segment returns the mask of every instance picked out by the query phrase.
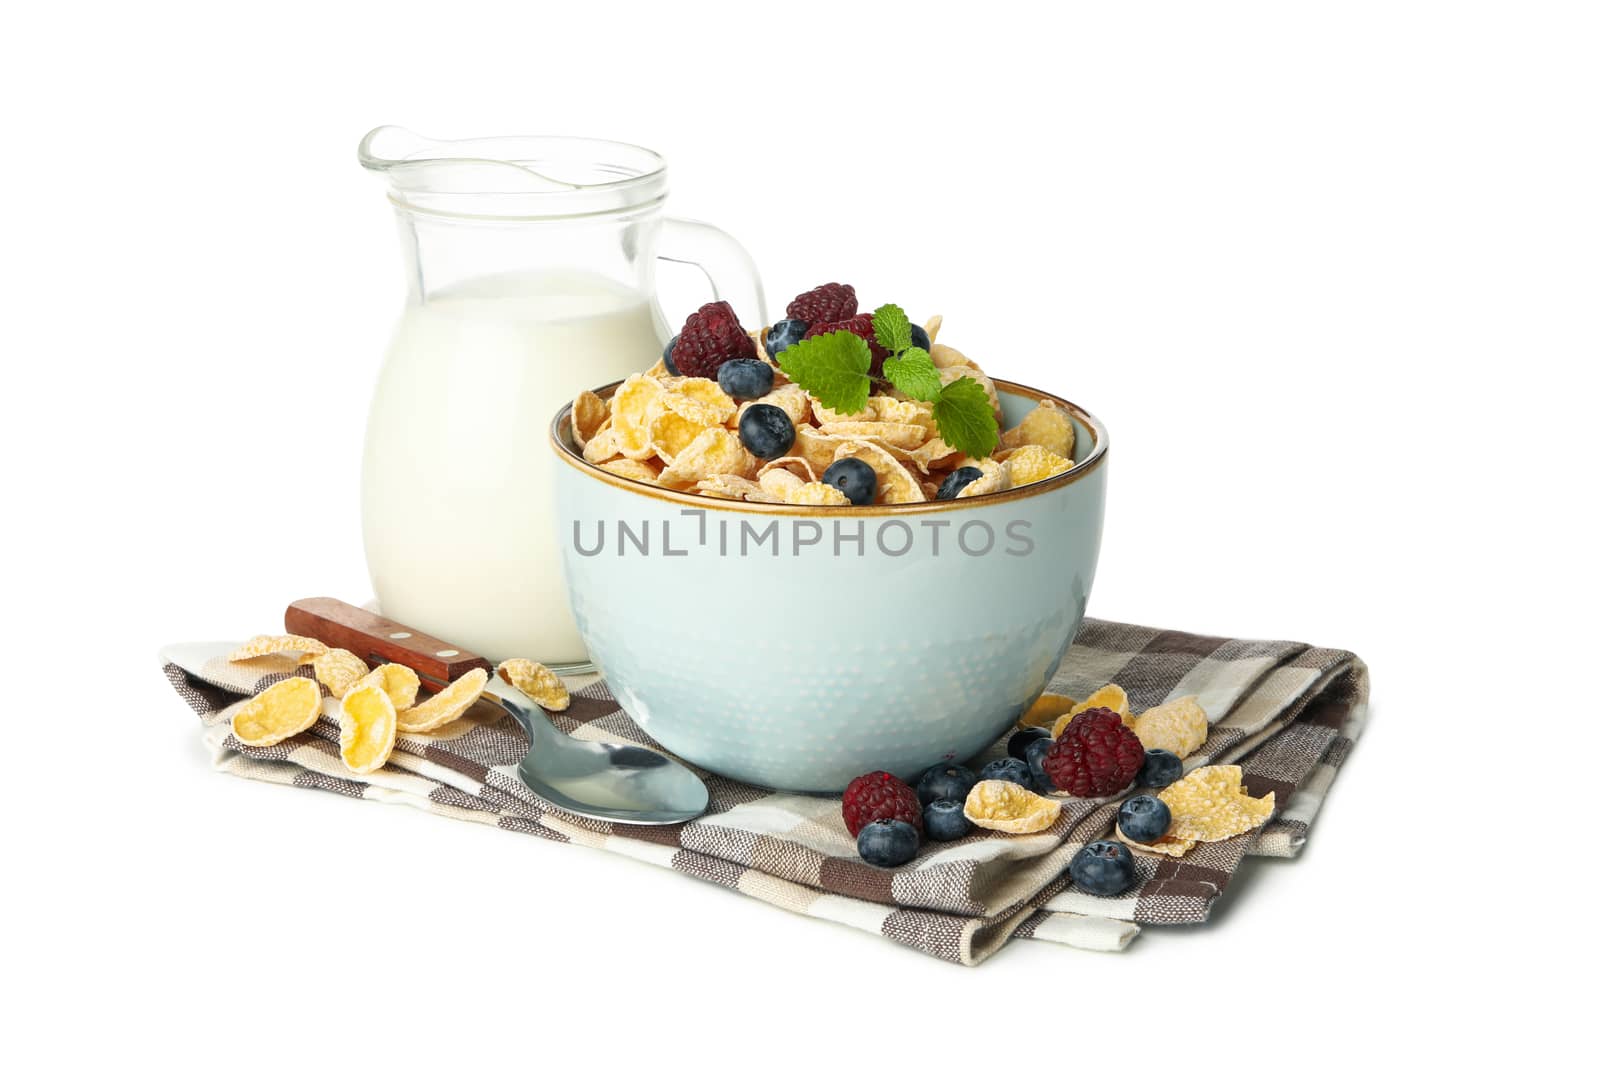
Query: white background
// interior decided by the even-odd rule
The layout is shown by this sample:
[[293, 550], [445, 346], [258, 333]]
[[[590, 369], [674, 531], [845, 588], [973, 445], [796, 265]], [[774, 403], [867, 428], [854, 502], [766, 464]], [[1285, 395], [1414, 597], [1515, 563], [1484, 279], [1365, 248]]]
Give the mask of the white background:
[[[1600, 37], [1586, 5], [1448, 3], [1013, 5], [388, 4], [34, 5], [7, 16], [3, 57], [5, 618], [12, 684], [6, 704], [5, 1015], [0, 1037], [25, 1063], [117, 1057], [256, 1060], [656, 1054], [681, 1046], [704, 1058], [883, 1057], [939, 1047], [970, 1062], [1153, 1062], [1212, 1050], [1245, 1061], [1398, 1052], [1536, 1055], [1570, 1040], [1580, 982], [1546, 990], [1545, 975], [1592, 946], [1593, 879], [1558, 877], [1593, 857], [1543, 838], [1592, 839], [1592, 795], [1595, 566], [1589, 553], [1600, 258]], [[971, 972], [613, 856], [210, 773], [192, 719], [155, 670], [160, 643], [271, 630], [290, 598], [367, 595], [358, 531], [359, 434], [385, 336], [402, 296], [397, 244], [380, 184], [354, 162], [359, 136], [389, 121], [438, 136], [560, 131], [638, 141], [670, 157], [674, 211], [732, 230], [762, 266], [772, 307], [826, 279], [946, 320], [947, 339], [999, 374], [1060, 391], [1104, 417], [1115, 443], [1105, 545], [1092, 614], [1235, 636], [1290, 637], [1357, 650], [1373, 669], [1376, 714], [1298, 862], [1251, 861], [1204, 930], [1149, 932], [1120, 957], [1022, 943]]]

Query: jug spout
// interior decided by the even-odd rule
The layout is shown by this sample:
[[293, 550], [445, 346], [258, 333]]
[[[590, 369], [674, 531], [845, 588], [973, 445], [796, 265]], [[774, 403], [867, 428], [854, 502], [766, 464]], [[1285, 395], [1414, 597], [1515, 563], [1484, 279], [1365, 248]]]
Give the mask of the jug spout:
[[614, 141], [550, 136], [520, 136], [449, 140], [427, 138], [399, 126], [387, 125], [372, 129], [360, 142], [357, 155], [362, 166], [387, 178], [395, 205], [417, 211], [458, 217], [548, 219], [640, 209], [655, 206], [666, 196], [666, 168], [661, 156], [647, 149]]

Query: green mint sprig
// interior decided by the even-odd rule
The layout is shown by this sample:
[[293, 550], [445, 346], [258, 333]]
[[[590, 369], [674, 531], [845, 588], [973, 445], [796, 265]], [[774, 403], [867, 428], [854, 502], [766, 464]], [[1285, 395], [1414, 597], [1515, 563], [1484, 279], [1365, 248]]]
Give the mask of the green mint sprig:
[[909, 319], [899, 306], [889, 303], [872, 312], [875, 340], [891, 354], [883, 363], [881, 379], [871, 376], [871, 351], [866, 341], [849, 331], [839, 330], [800, 341], [778, 354], [779, 369], [826, 407], [843, 414], [856, 414], [865, 408], [874, 381], [892, 386], [911, 398], [933, 404], [933, 416], [941, 437], [954, 448], [976, 458], [990, 455], [998, 444], [999, 430], [985, 390], [975, 378], [960, 377], [945, 385], [928, 352], [913, 344]]

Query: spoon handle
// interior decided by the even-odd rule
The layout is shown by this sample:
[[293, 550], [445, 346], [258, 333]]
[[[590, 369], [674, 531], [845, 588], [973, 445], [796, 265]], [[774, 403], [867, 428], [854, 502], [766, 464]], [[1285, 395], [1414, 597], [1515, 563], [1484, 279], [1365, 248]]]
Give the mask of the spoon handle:
[[487, 660], [402, 624], [333, 598], [317, 597], [295, 601], [285, 611], [285, 629], [287, 633], [315, 638], [332, 647], [347, 649], [374, 667], [384, 662], [400, 663], [415, 670], [425, 688], [435, 692], [474, 668], [481, 668], [493, 675], [494, 667]]

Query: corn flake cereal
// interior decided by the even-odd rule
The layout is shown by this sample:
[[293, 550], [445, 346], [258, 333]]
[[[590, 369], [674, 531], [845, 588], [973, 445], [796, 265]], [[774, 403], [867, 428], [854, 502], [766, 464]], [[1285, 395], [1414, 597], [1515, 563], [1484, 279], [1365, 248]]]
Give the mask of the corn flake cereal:
[[412, 668], [396, 663], [386, 663], [368, 673], [357, 685], [373, 684], [383, 689], [397, 711], [402, 711], [414, 705], [420, 685], [420, 679]]
[[656, 467], [642, 461], [620, 457], [597, 464], [599, 468], [631, 480], [647, 483], [654, 483], [657, 479], [659, 472]]
[[573, 437], [576, 444], [582, 447], [594, 436], [609, 416], [609, 412], [605, 401], [592, 391], [583, 391], [575, 398], [572, 408], [572, 423]]
[[708, 428], [702, 432], [669, 463], [659, 476], [658, 484], [670, 488], [688, 486], [719, 474], [731, 474], [747, 477], [757, 468], [757, 460], [744, 447], [737, 434], [721, 428]]
[[1146, 749], [1159, 748], [1169, 750], [1182, 759], [1190, 755], [1204, 743], [1208, 735], [1208, 717], [1194, 696], [1186, 696], [1145, 711], [1130, 724]]
[[655, 456], [668, 463], [691, 444], [704, 430], [721, 425], [694, 420], [675, 410], [668, 408], [663, 404], [652, 416], [649, 428], [649, 435]]
[[877, 476], [876, 503], [895, 504], [923, 501], [927, 499], [921, 484], [906, 467], [880, 445], [865, 440], [848, 440], [838, 446], [833, 459], [858, 458], [872, 468]]
[[623, 382], [614, 393], [611, 404], [612, 428], [618, 451], [627, 458], [642, 460], [653, 454], [649, 422], [655, 403], [666, 390], [659, 379], [634, 374]]
[[329, 650], [325, 644], [313, 638], [296, 635], [263, 635], [253, 638], [227, 655], [229, 662], [239, 663], [274, 655], [299, 653], [299, 663], [308, 663]]
[[[1073, 423], [1053, 401], [1043, 400], [1002, 436], [994, 455], [980, 459], [962, 453], [940, 435], [932, 403], [914, 398], [878, 380], [857, 412], [831, 410], [786, 376], [764, 349], [765, 329], [749, 331], [758, 357], [774, 368], [772, 388], [761, 398], [739, 401], [725, 393], [713, 378], [673, 375], [659, 359], [644, 373], [631, 375], [614, 389], [608, 401], [595, 392], [581, 392], [572, 403], [571, 437], [587, 462], [631, 480], [720, 499], [836, 506], [845, 502], [837, 490], [822, 483], [820, 474], [839, 458], [858, 458], [873, 468], [879, 480], [875, 503], [893, 505], [933, 500], [950, 469], [976, 464], [983, 473], [958, 495], [969, 498], [1035, 482], [1071, 468]], [[789, 454], [763, 466], [737, 438], [739, 419], [755, 403], [782, 409], [797, 434]], [[937, 339], [943, 316], [928, 319], [928, 352], [944, 384], [969, 376], [979, 382], [999, 419], [997, 387], [978, 362]], [[759, 480], [771, 469], [789, 471], [801, 485], [784, 480]]]
[[336, 698], [341, 698], [370, 673], [371, 668], [359, 657], [345, 649], [331, 649], [312, 662], [316, 678]]
[[686, 377], [671, 380], [661, 398], [666, 408], [677, 413], [686, 419], [707, 427], [721, 425], [734, 415], [737, 409], [735, 402], [712, 380], [698, 377]]
[[364, 774], [375, 772], [386, 763], [393, 749], [396, 737], [397, 712], [387, 692], [376, 683], [364, 683], [347, 692], [340, 705], [340, 756], [345, 766], [355, 773]]
[[985, 458], [978, 460], [972, 465], [976, 466], [983, 472], [981, 476], [962, 488], [957, 494], [957, 498], [964, 498], [1002, 491], [1011, 488], [1009, 467], [992, 459]]
[[565, 685], [557, 675], [543, 664], [523, 658], [506, 660], [498, 665], [497, 672], [501, 678], [547, 710], [558, 711], [566, 710], [570, 706], [571, 698]]
[[400, 713], [398, 719], [398, 729], [405, 733], [425, 733], [439, 728], [458, 719], [477, 702], [486, 687], [488, 675], [482, 668], [473, 668], [425, 701]]
[[1037, 794], [1012, 781], [986, 780], [977, 783], [967, 795], [963, 813], [975, 825], [1012, 834], [1036, 833], [1047, 828], [1055, 822], [1061, 810], [1061, 802]]
[[239, 707], [232, 716], [231, 725], [234, 735], [242, 744], [252, 747], [270, 747], [310, 728], [317, 721], [322, 705], [321, 690], [315, 681], [302, 677], [291, 677], [274, 684]]
[[1276, 794], [1270, 793], [1261, 798], [1250, 797], [1242, 787], [1242, 768], [1236, 765], [1215, 765], [1198, 768], [1157, 795], [1171, 809], [1172, 821], [1166, 837], [1182, 840], [1210, 842], [1222, 840], [1251, 831], [1264, 824], [1273, 815]]
[[1072, 698], [1063, 694], [1043, 693], [1027, 710], [1017, 723], [1017, 728], [1048, 727], [1071, 712], [1076, 703]]
[[1063, 458], [1039, 445], [1029, 444], [1020, 447], [1006, 458], [1005, 463], [1010, 473], [1012, 486], [1025, 486], [1065, 472], [1073, 466], [1072, 461]]
[[923, 426], [911, 423], [839, 421], [830, 423], [821, 428], [825, 434], [836, 436], [849, 436], [908, 451], [923, 444], [927, 436], [927, 431]]
[[1075, 435], [1071, 419], [1049, 399], [1043, 399], [1038, 406], [1024, 416], [1013, 430], [1017, 435], [1016, 446], [1037, 445], [1060, 457], [1071, 460]]
[[1170, 833], [1152, 842], [1136, 842], [1126, 836], [1118, 825], [1114, 835], [1136, 853], [1175, 858], [1180, 858], [1189, 852], [1198, 841], [1174, 838]]

